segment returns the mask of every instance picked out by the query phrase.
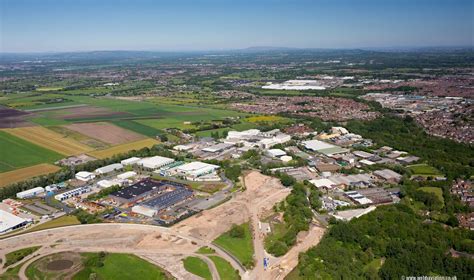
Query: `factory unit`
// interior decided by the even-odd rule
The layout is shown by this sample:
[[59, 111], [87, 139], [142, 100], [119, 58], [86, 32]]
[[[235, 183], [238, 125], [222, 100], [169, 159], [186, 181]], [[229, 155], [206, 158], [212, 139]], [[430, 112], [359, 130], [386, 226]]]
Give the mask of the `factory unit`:
[[170, 164], [174, 162], [175, 160], [170, 158], [158, 156], [154, 156], [154, 157], [145, 158], [140, 160], [137, 164], [144, 167], [144, 168], [151, 169], [157, 169], [165, 166]]
[[166, 189], [166, 181], [162, 181], [154, 180], [150, 178], [147, 178], [132, 185], [124, 188], [113, 193], [109, 197], [116, 201], [120, 204], [133, 203], [147, 196], [153, 191], [160, 191]]
[[134, 157], [130, 157], [132, 158], [125, 159], [120, 162], [123, 166], [133, 165], [138, 163], [141, 159], [142, 158]]
[[125, 180], [133, 177], [137, 175], [137, 173], [133, 171], [128, 171], [126, 172], [125, 172], [121, 174], [117, 175], [117, 178], [123, 180]]
[[216, 172], [220, 167], [216, 165], [204, 163], [202, 162], [197, 161], [185, 164], [182, 165], [177, 168], [177, 173], [183, 176], [187, 179], [193, 181], [198, 177]]
[[102, 175], [110, 173], [116, 171], [121, 170], [123, 169], [123, 165], [119, 163], [116, 163], [112, 164], [98, 168], [93, 172], [98, 175]]
[[90, 190], [89, 186], [83, 186], [85, 187], [81, 187], [59, 194], [55, 195], [54, 198], [59, 201], [63, 201], [73, 197], [78, 196], [85, 193], [89, 192]]
[[19, 191], [16, 195], [17, 198], [22, 199], [32, 198], [44, 193], [45, 193], [45, 189], [42, 187], [36, 187], [34, 188], [20, 192]]
[[0, 210], [0, 234], [3, 234], [20, 228], [23, 227], [28, 224], [28, 221], [15, 215], [3, 210]]
[[87, 182], [94, 179], [95, 178], [95, 174], [90, 172], [85, 171], [81, 171], [77, 173], [76, 172], [75, 177], [76, 179], [85, 182]]

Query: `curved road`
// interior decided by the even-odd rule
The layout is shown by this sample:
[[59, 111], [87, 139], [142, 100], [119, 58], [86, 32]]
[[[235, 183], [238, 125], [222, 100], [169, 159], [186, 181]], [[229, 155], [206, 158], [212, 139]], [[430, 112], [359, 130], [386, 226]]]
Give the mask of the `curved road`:
[[[44, 246], [37, 252], [44, 256], [44, 255], [62, 251], [79, 251], [83, 252], [92, 251], [103, 251], [151, 255], [189, 256], [194, 254], [200, 247], [207, 246], [215, 250], [217, 254], [225, 259], [243, 276], [245, 273], [240, 266], [229, 254], [213, 244], [209, 241], [179, 233], [172, 229], [158, 226], [131, 224], [114, 224], [100, 224], [80, 225], [49, 229], [20, 235], [0, 240], [0, 255], [4, 256], [6, 253], [26, 247], [37, 246]], [[219, 279], [216, 269], [211, 260], [205, 257], [199, 256], [209, 264], [214, 276]], [[169, 271], [174, 275], [173, 271]]]

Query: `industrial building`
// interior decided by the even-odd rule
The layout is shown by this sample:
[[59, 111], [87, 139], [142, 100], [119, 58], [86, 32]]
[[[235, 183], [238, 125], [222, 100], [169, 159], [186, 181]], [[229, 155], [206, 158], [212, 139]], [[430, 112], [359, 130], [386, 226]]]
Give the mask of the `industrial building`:
[[204, 175], [210, 174], [215, 172], [216, 170], [220, 168], [219, 166], [211, 164], [204, 163], [202, 162], [197, 161], [185, 164], [182, 165], [177, 168], [177, 172], [185, 177], [189, 180], [193, 180], [198, 177]]
[[154, 180], [150, 178], [147, 178], [132, 185], [110, 194], [110, 198], [120, 203], [120, 204], [131, 203], [135, 202], [149, 195], [153, 190], [158, 192], [167, 188], [168, 181], [162, 181]]
[[81, 171], [77, 173], [76, 172], [75, 177], [76, 179], [85, 182], [87, 182], [94, 179], [95, 178], [95, 174], [90, 172], [85, 171]]
[[85, 187], [81, 187], [59, 194], [55, 195], [54, 198], [59, 201], [63, 201], [73, 197], [78, 196], [85, 193], [90, 192], [90, 190], [89, 186], [83, 186]]
[[20, 192], [19, 191], [16, 195], [17, 198], [22, 199], [32, 198], [44, 193], [45, 193], [45, 189], [42, 187], [36, 187], [34, 188]]
[[384, 169], [382, 170], [378, 170], [373, 172], [374, 174], [375, 175], [389, 182], [395, 183], [400, 181], [402, 177], [403, 176], [389, 169]]
[[143, 166], [144, 168], [151, 169], [157, 169], [165, 166], [170, 164], [174, 162], [175, 160], [170, 158], [158, 156], [154, 156], [154, 157], [145, 158], [140, 160], [137, 164]]
[[318, 140], [307, 140], [309, 141], [304, 141], [303, 144], [304, 145], [306, 149], [314, 151], [329, 156], [337, 154], [340, 154], [349, 152], [349, 150], [338, 146], [334, 145]]
[[141, 159], [142, 158], [134, 157], [130, 157], [132, 158], [125, 159], [120, 162], [123, 166], [133, 165], [138, 163]]
[[18, 229], [28, 224], [28, 221], [3, 210], [0, 210], [0, 234], [3, 234], [13, 230]]
[[114, 186], [122, 186], [124, 184], [124, 180], [119, 179], [116, 179], [112, 180], [102, 180], [98, 182], [97, 181], [97, 185], [101, 188], [108, 188]]
[[112, 164], [98, 168], [93, 172], [98, 175], [102, 175], [110, 173], [116, 171], [121, 170], [123, 169], [123, 165], [119, 163], [116, 163]]
[[234, 146], [233, 144], [224, 143], [220, 143], [218, 144], [204, 148], [203, 147], [202, 151], [212, 153], [218, 153], [228, 149]]
[[133, 177], [137, 175], [137, 173], [133, 171], [128, 171], [126, 172], [125, 172], [121, 174], [117, 175], [117, 178], [123, 180], [125, 180]]

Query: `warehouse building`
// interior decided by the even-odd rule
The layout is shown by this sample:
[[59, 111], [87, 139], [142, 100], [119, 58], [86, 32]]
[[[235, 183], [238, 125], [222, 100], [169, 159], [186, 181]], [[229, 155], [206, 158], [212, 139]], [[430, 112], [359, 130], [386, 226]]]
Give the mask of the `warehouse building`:
[[147, 178], [132, 185], [128, 187], [126, 187], [111, 194], [110, 193], [110, 198], [120, 203], [120, 204], [131, 203], [135, 202], [145, 197], [154, 191], [159, 191], [163, 190], [167, 188], [167, 181], [162, 181], [154, 180], [150, 178]]
[[23, 227], [28, 224], [28, 221], [3, 210], [0, 210], [0, 234], [3, 234], [13, 230], [19, 229], [19, 228]]
[[137, 173], [133, 171], [128, 171], [126, 172], [125, 172], [121, 174], [117, 175], [117, 178], [123, 180], [125, 180], [133, 177], [137, 175]]
[[90, 190], [89, 186], [83, 186], [85, 187], [80, 187], [57, 195], [56, 194], [54, 198], [59, 201], [63, 201], [73, 197], [78, 196], [85, 193], [90, 192]]
[[220, 167], [216, 165], [204, 163], [202, 162], [196, 161], [190, 163], [184, 164], [178, 167], [177, 170], [178, 174], [180, 174], [185, 177], [189, 180], [194, 180], [198, 177], [216, 172]]
[[402, 177], [402, 175], [401, 175], [396, 172], [389, 169], [385, 169], [381, 170], [378, 170], [373, 172], [376, 176], [380, 177], [380, 178], [389, 182], [396, 183], [400, 181]]
[[94, 173], [98, 175], [102, 175], [110, 173], [116, 171], [121, 170], [123, 169], [123, 165], [119, 163], [115, 163], [113, 164], [109, 164], [111, 165], [104, 166], [95, 170]]
[[165, 166], [170, 164], [174, 162], [175, 160], [170, 158], [158, 156], [154, 156], [154, 157], [145, 158], [139, 161], [137, 164], [143, 166], [144, 168], [151, 169], [157, 169]]
[[87, 182], [94, 179], [95, 178], [95, 174], [90, 172], [85, 171], [81, 171], [77, 173], [76, 172], [75, 178], [78, 180], [85, 182]]
[[141, 159], [141, 158], [136, 157], [132, 157], [121, 161], [120, 163], [124, 166], [133, 165], [138, 163]]
[[45, 193], [45, 189], [42, 187], [37, 187], [17, 193], [16, 196], [17, 198], [22, 199], [32, 198], [42, 194]]
[[204, 148], [203, 147], [202, 151], [212, 153], [219, 153], [230, 148], [234, 146], [233, 144], [224, 143], [220, 143], [218, 144]]
[[329, 156], [337, 154], [340, 154], [349, 152], [349, 150], [344, 148], [334, 145], [318, 140], [310, 140], [306, 141], [303, 141], [303, 145], [304, 145], [306, 149], [310, 150]]

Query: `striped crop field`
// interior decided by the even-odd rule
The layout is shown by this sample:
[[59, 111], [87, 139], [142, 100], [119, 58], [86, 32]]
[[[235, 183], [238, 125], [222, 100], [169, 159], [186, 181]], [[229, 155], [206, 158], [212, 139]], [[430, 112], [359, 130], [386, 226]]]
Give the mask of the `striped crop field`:
[[75, 140], [41, 126], [36, 126], [34, 127], [24, 127], [8, 129], [3, 130], [13, 135], [42, 147], [52, 150], [56, 152], [67, 156], [80, 154], [91, 151], [94, 149]]
[[114, 155], [127, 152], [133, 150], [137, 150], [141, 149], [145, 147], [149, 147], [149, 148], [159, 143], [159, 141], [152, 139], [148, 138], [146, 139], [137, 141], [119, 145], [115, 146], [112, 147], [107, 149], [90, 152], [88, 154], [93, 157], [101, 159], [110, 157]]
[[60, 168], [51, 164], [42, 163], [44, 164], [40, 164], [32, 166], [11, 171], [0, 173], [0, 187], [1, 187], [17, 182], [25, 180], [30, 178], [55, 172], [59, 170]]

